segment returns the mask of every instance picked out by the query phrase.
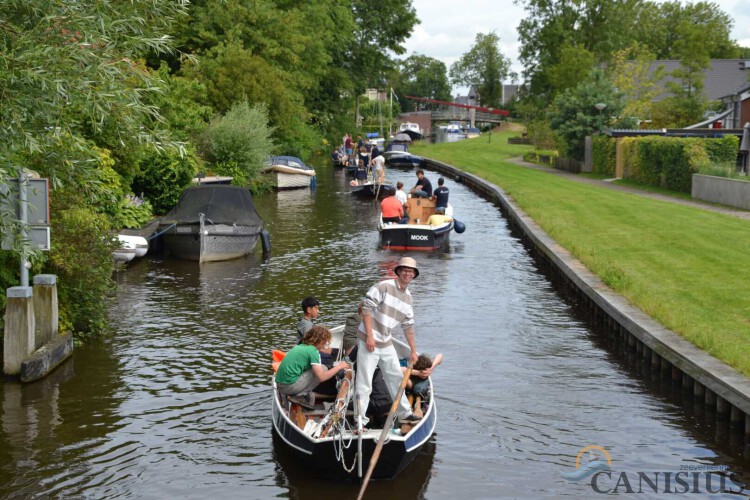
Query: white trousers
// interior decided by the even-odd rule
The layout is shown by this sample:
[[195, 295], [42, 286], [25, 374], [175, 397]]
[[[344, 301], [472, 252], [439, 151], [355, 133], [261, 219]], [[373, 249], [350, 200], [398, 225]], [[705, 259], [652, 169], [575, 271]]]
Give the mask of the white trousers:
[[[363, 425], [368, 422], [368, 418], [364, 417], [368, 408], [370, 395], [372, 391], [372, 382], [375, 369], [379, 367], [392, 400], [394, 400], [403, 379], [403, 375], [396, 351], [393, 345], [383, 348], [376, 347], [374, 351], [370, 352], [365, 345], [365, 341], [358, 339], [358, 348], [356, 362], [357, 366], [356, 383], [356, 392], [360, 398], [361, 411], [363, 416]], [[412, 413], [404, 391], [400, 399], [397, 416], [402, 419]]]

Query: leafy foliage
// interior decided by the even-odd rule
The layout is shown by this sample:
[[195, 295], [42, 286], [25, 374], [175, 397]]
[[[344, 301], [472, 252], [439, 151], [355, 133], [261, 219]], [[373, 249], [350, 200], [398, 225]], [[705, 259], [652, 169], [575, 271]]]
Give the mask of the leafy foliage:
[[201, 163], [193, 149], [189, 149], [183, 152], [176, 148], [170, 148], [160, 152], [155, 151], [147, 152], [141, 159], [139, 172], [132, 183], [134, 193], [151, 204], [155, 213], [163, 215], [176, 205], [183, 190], [189, 185], [201, 167]]
[[56, 216], [52, 221], [52, 230], [54, 237], [47, 267], [47, 272], [57, 275], [59, 284], [58, 294], [60, 325], [61, 330], [70, 330], [84, 336], [101, 333], [106, 330], [106, 309], [107, 295], [114, 287], [112, 276], [114, 269], [112, 252], [116, 245], [112, 240], [109, 225], [105, 216], [83, 207], [56, 210]]
[[599, 174], [607, 175], [609, 177], [614, 177], [616, 169], [616, 140], [603, 135], [597, 135], [593, 137], [593, 172]]
[[205, 131], [202, 140], [202, 145], [206, 158], [215, 165], [235, 168], [244, 175], [244, 179], [251, 180], [259, 175], [266, 159], [270, 156], [273, 146], [271, 135], [272, 130], [268, 125], [267, 111], [263, 105], [249, 106], [248, 102], [241, 102], [233, 106], [227, 114], [214, 120]]
[[608, 69], [608, 73], [613, 85], [623, 93], [626, 101], [622, 116], [636, 118], [640, 120], [647, 120], [651, 118], [652, 101], [664, 91], [661, 81], [666, 74], [662, 66], [657, 67], [652, 73], [649, 69], [656, 57], [643, 45], [636, 42], [633, 45], [618, 51], [612, 55]]
[[[610, 82], [599, 69], [592, 71], [588, 77], [574, 89], [570, 89], [564, 92], [555, 99], [550, 115], [550, 127], [562, 138], [562, 147], [561, 156], [565, 156], [579, 160], [583, 160], [584, 150], [584, 138], [605, 125], [611, 117], [619, 116], [624, 106], [621, 95], [613, 87]], [[607, 106], [600, 111], [594, 106], [600, 102]]]
[[477, 33], [475, 43], [470, 50], [451, 66], [450, 75], [452, 83], [458, 85], [475, 86], [479, 95], [479, 98], [483, 105], [493, 107], [500, 107], [500, 99], [502, 95], [502, 83], [507, 77], [510, 71], [510, 60], [501, 53], [498, 46], [501, 39], [493, 32], [488, 34]]
[[416, 53], [411, 55], [401, 63], [400, 81], [398, 87], [398, 92], [401, 102], [404, 102], [404, 111], [415, 111], [418, 102], [406, 99], [407, 95], [447, 101], [452, 100], [451, 87], [448, 80], [446, 66], [442, 61]]

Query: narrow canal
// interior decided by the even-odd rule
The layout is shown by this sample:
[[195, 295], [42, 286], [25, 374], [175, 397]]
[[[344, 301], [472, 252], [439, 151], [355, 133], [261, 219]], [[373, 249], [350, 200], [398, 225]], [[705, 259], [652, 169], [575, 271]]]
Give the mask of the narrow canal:
[[[24, 386], [10, 381], [1, 385], [0, 497], [147, 498], [355, 498], [359, 485], [330, 483], [299, 468], [272, 439], [269, 391], [271, 348], [291, 348], [301, 299], [314, 294], [321, 302], [321, 324], [340, 325], [370, 285], [390, 274], [401, 254], [377, 249], [376, 203], [352, 198], [342, 172], [320, 165], [317, 192], [304, 190], [259, 196], [255, 201], [272, 234], [272, 258], [263, 262], [259, 254], [232, 262], [205, 264], [149, 257], [131, 262], [118, 276], [119, 288], [110, 312], [115, 333], [76, 350], [74, 359], [45, 380]], [[743, 437], [700, 417], [701, 409], [670, 384], [647, 376], [626, 355], [610, 350], [545, 278], [495, 206], [448, 179], [457, 218], [468, 226], [465, 234], [453, 234], [447, 252], [416, 255], [421, 273], [411, 287], [415, 300], [417, 348], [446, 358], [434, 375], [438, 409], [437, 432], [418, 457], [396, 480], [371, 484], [367, 497], [411, 498], [596, 497], [590, 477], [576, 481], [563, 476], [576, 472], [576, 456], [584, 446], [604, 446], [611, 458], [611, 474], [598, 477], [597, 488], [626, 493], [621, 473], [638, 493], [639, 472], [659, 481], [658, 490], [683, 491], [674, 474], [689, 470], [688, 490], [706, 493], [705, 477], [714, 478], [709, 487], [718, 492], [720, 477], [736, 492], [743, 486], [750, 463]], [[414, 185], [414, 171], [390, 170], [387, 177]], [[643, 496], [660, 496], [643, 483]], [[439, 175], [428, 172], [434, 186]]]

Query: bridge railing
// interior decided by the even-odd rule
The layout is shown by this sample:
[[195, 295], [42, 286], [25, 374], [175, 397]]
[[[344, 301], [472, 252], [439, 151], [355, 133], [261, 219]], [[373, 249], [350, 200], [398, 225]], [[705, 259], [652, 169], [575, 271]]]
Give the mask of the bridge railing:
[[[431, 116], [431, 121], [453, 121], [470, 122], [470, 110], [457, 108], [458, 109], [446, 110], [440, 110], [432, 111]], [[500, 123], [503, 117], [499, 115], [481, 112], [475, 112], [475, 122], [483, 122]]]

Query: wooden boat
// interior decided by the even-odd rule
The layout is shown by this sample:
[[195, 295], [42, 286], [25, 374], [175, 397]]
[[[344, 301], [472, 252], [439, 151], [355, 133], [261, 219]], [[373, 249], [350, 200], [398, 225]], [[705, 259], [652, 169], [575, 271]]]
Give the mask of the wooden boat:
[[253, 205], [251, 194], [247, 189], [235, 186], [215, 184], [195, 186], [186, 188], [181, 195], [178, 203], [160, 222], [158, 228], [168, 253], [178, 258], [203, 262], [228, 260], [241, 257], [250, 253], [258, 242], [262, 238], [264, 251], [270, 251], [270, 239], [264, 229], [263, 221]]
[[314, 169], [304, 163], [301, 159], [291, 156], [273, 156], [268, 160], [267, 164], [261, 171], [273, 179], [274, 187], [278, 189], [292, 189], [309, 187], [316, 174]]
[[381, 218], [378, 225], [380, 248], [395, 250], [436, 250], [448, 244], [451, 231], [454, 230], [455, 224], [453, 217], [453, 207], [449, 204], [443, 217], [438, 217], [442, 220], [432, 224], [428, 223], [435, 210], [435, 201], [425, 198], [416, 198], [412, 197], [407, 200], [409, 219], [408, 224], [390, 223], [384, 223]]
[[[382, 430], [374, 427], [359, 435], [354, 431], [358, 428], [354, 400], [354, 378], [345, 395], [340, 391], [327, 412], [323, 403], [316, 404], [315, 409], [306, 409], [297, 404], [289, 403], [286, 397], [278, 393], [274, 378], [272, 382], [272, 410], [273, 432], [294, 455], [297, 463], [315, 471], [318, 477], [336, 480], [359, 480], [366, 471]], [[406, 435], [399, 429], [391, 430], [372, 475], [373, 479], [388, 479], [394, 477], [409, 464], [432, 435], [436, 426], [437, 414], [433, 387], [428, 401], [421, 404], [423, 419], [413, 426], [405, 428]], [[341, 348], [344, 326], [332, 328], [331, 348]], [[410, 347], [396, 339], [392, 339], [399, 358], [408, 358]], [[328, 428], [323, 438], [323, 431], [331, 420], [336, 422]]]

